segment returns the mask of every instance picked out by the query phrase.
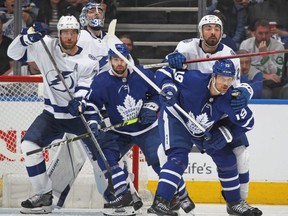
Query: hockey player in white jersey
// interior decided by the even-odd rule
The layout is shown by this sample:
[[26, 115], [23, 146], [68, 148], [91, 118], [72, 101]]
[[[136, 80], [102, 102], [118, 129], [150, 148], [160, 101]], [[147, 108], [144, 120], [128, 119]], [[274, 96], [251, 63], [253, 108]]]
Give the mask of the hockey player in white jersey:
[[[54, 183], [52, 189], [54, 197], [53, 202], [54, 206], [58, 208], [63, 207], [70, 190], [86, 160], [86, 154], [82, 154], [87, 150], [82, 145], [82, 141], [78, 140], [70, 145], [61, 145], [58, 149], [56, 154], [48, 169], [48, 173], [51, 179]], [[78, 45], [93, 55], [99, 63], [99, 74], [110, 69], [110, 65], [108, 62], [108, 47], [106, 33], [102, 30], [104, 26], [104, 21], [105, 11], [101, 4], [89, 2], [83, 7], [82, 12], [79, 18], [82, 29], [77, 44]], [[107, 183], [103, 177], [103, 174], [97, 163], [95, 163], [90, 159], [91, 164], [92, 164], [98, 192], [103, 196], [107, 185]], [[131, 191], [134, 202], [134, 206], [136, 210], [143, 205], [141, 199], [135, 189], [133, 184], [131, 184]], [[73, 167], [73, 172], [62, 172], [63, 169], [67, 170], [69, 167]], [[66, 133], [65, 138], [72, 138], [76, 135]], [[105, 126], [110, 126], [107, 118], [106, 120], [107, 124]], [[105, 117], [105, 112], [102, 110], [103, 117]], [[132, 181], [129, 176], [127, 181]], [[133, 61], [132, 57], [130, 61]]]
[[[44, 101], [45, 107], [43, 111], [34, 121], [27, 131], [22, 140], [21, 147], [22, 152], [26, 152], [46, 146], [53, 140], [63, 137], [66, 132], [79, 135], [87, 132], [81, 118], [72, 116], [68, 111], [68, 105], [71, 98], [60, 78], [58, 73], [51, 61], [51, 59], [41, 42], [45, 43], [66, 83], [71, 94], [75, 97], [83, 97], [87, 92], [93, 78], [99, 71], [99, 66], [98, 62], [94, 57], [76, 44], [79, 37], [80, 25], [74, 16], [62, 16], [57, 25], [59, 39], [45, 36], [45, 31], [40, 23], [36, 22], [31, 28], [16, 37], [8, 48], [8, 54], [12, 59], [25, 62], [35, 61], [43, 76], [44, 88]], [[25, 164], [35, 195], [26, 200], [21, 203], [21, 213], [32, 213], [36, 214], [49, 213], [52, 211], [52, 182], [48, 176], [46, 170], [45, 162], [41, 152], [30, 156], [25, 156]], [[90, 152], [89, 156], [96, 160], [96, 156], [97, 149], [91, 139], [85, 139], [84, 141]]]
[[[188, 59], [193, 59], [214, 57], [231, 55], [235, 55], [233, 50], [220, 42], [223, 32], [223, 26], [221, 21], [216, 15], [205, 15], [200, 21], [198, 27], [200, 38], [194, 38], [181, 41], [177, 46], [174, 52], [170, 54], [166, 57], [170, 67], [179, 69], [183, 69], [183, 63]], [[244, 203], [248, 196], [249, 172], [249, 154], [247, 148], [246, 148], [249, 144], [247, 137], [245, 134], [236, 140], [234, 140], [229, 144], [234, 146], [233, 152], [236, 156], [240, 179], [241, 197]], [[236, 78], [233, 85], [240, 91], [237, 97], [233, 97], [231, 103], [234, 109], [239, 110], [246, 106], [253, 94], [252, 88], [248, 85], [244, 83], [240, 85], [240, 60], [237, 58], [231, 60], [235, 66], [236, 74]], [[215, 61], [208, 61], [204, 62], [193, 63], [187, 64], [187, 70], [195, 69], [200, 71], [203, 73], [212, 73], [212, 68]], [[253, 208], [255, 215], [262, 215], [262, 212], [257, 208]]]

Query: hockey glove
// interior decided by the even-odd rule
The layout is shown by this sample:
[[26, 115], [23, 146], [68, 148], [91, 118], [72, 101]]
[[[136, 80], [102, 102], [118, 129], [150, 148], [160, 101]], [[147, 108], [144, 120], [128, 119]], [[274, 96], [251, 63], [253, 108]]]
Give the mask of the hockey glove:
[[105, 134], [106, 133], [99, 129], [101, 128], [98, 122], [94, 120], [92, 120], [88, 122], [88, 124], [92, 132], [97, 139], [101, 139], [104, 138]]
[[46, 32], [44, 28], [42, 27], [41, 22], [35, 22], [32, 27], [29, 28], [26, 35], [23, 36], [23, 40], [24, 44], [29, 45], [30, 45], [36, 42], [42, 40], [40, 39], [44, 38]]
[[204, 140], [203, 145], [206, 150], [209, 149], [218, 150], [223, 148], [226, 144], [231, 142], [233, 138], [231, 133], [229, 129], [224, 126], [219, 126], [221, 127], [215, 126], [209, 131], [211, 134], [211, 139], [209, 140]]
[[171, 83], [167, 83], [162, 86], [162, 90], [160, 94], [160, 98], [159, 98], [161, 103], [166, 106], [173, 106], [177, 101], [178, 90], [175, 84]]
[[69, 103], [67, 107], [68, 112], [73, 116], [78, 116], [84, 112], [86, 108], [86, 101], [81, 97], [77, 97], [69, 101]]
[[171, 68], [175, 68], [179, 70], [185, 69], [187, 68], [183, 68], [183, 64], [186, 60], [186, 57], [182, 54], [178, 52], [173, 52], [175, 53], [172, 53], [167, 56], [169, 65]]
[[251, 96], [251, 92], [248, 91], [247, 88], [243, 87], [237, 87], [239, 88], [235, 88], [232, 92], [232, 95], [231, 106], [234, 111], [234, 112], [238, 112], [244, 108], [248, 106], [247, 105], [253, 94], [253, 92]]
[[139, 122], [142, 124], [150, 124], [156, 121], [157, 119], [157, 112], [159, 108], [159, 107], [156, 103], [152, 102], [148, 102], [150, 103], [144, 103], [144, 104], [141, 109], [139, 115]]

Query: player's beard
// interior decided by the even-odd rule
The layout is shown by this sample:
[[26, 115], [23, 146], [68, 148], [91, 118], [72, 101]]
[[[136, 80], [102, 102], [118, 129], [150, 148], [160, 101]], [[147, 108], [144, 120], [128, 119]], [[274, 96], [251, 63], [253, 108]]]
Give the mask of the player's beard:
[[205, 42], [209, 47], [213, 47], [218, 45], [220, 38], [218, 38], [215, 36], [210, 36], [210, 37], [206, 39], [207, 38], [204, 38]]
[[66, 51], [73, 50], [75, 48], [77, 41], [73, 42], [69, 42], [68, 44], [68, 42], [64, 43], [60, 37], [60, 39], [62, 48], [66, 50]]
[[113, 72], [117, 74], [116, 75], [120, 76], [124, 74], [127, 69], [127, 64], [124, 68], [124, 66], [116, 66], [116, 68], [113, 64], [112, 66]]

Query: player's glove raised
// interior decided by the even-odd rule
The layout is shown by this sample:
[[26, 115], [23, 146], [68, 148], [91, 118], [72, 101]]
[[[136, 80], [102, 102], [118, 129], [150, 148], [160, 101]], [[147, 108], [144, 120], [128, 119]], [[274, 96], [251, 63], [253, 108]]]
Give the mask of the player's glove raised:
[[232, 95], [231, 106], [234, 111], [234, 112], [238, 112], [247, 106], [248, 103], [251, 98], [252, 98], [253, 94], [253, 90], [251, 86], [247, 84], [241, 83], [241, 85], [233, 90], [232, 93]]
[[83, 114], [86, 108], [86, 101], [81, 97], [77, 97], [69, 101], [67, 108], [68, 112], [73, 116], [80, 116], [78, 115]]
[[22, 40], [22, 42], [26, 45], [30, 45], [40, 40], [45, 37], [46, 31], [43, 27], [42, 28], [41, 22], [35, 22], [32, 27], [29, 28], [27, 32], [27, 34], [23, 35]]
[[175, 84], [171, 83], [167, 83], [162, 86], [162, 90], [160, 94], [160, 98], [159, 98], [161, 103], [166, 106], [173, 106], [177, 101], [178, 90]]
[[217, 150], [222, 149], [226, 144], [231, 142], [233, 139], [233, 137], [230, 131], [227, 127], [223, 126], [217, 127], [219, 126], [215, 126], [209, 131], [212, 137], [208, 140], [204, 140], [203, 145], [203, 146], [206, 150], [210, 149]]
[[183, 64], [186, 60], [186, 57], [182, 54], [178, 52], [174, 52], [170, 54], [167, 57], [168, 62], [170, 67], [173, 68], [180, 70], [185, 69], [187, 68], [183, 68]]
[[142, 124], [149, 124], [155, 122], [157, 119], [157, 111], [159, 110], [159, 106], [156, 103], [152, 102], [147, 102], [149, 103], [144, 103], [144, 104], [141, 109], [139, 115], [139, 122]]
[[92, 132], [96, 138], [100, 139], [104, 138], [105, 134], [106, 133], [99, 128], [101, 128], [99, 123], [95, 120], [91, 120], [87, 122], [89, 123], [88, 124]]

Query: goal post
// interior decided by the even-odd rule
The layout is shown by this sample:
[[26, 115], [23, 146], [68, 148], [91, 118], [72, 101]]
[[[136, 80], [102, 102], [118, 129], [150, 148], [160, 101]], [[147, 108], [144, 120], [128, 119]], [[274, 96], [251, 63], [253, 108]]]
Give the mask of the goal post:
[[[25, 199], [32, 194], [31, 188], [23, 161], [20, 155], [20, 147], [21, 139], [24, 135], [29, 127], [37, 116], [41, 113], [44, 107], [43, 88], [43, 81], [42, 76], [0, 76], [0, 164], [0, 207], [20, 207], [20, 203]], [[71, 191], [67, 199], [65, 207], [78, 208], [76, 207], [87, 208], [100, 208], [104, 206], [96, 206], [90, 201], [88, 206], [76, 204], [78, 195], [83, 194], [82, 190], [87, 190], [91, 191], [96, 190], [92, 167], [88, 159], [75, 182], [77, 186], [74, 187], [75, 191]], [[132, 149], [127, 154], [129, 166], [134, 175], [134, 182], [136, 189], [140, 190], [141, 197], [141, 190], [146, 191], [147, 182], [148, 182], [146, 162], [144, 156], [137, 146], [134, 145]], [[58, 147], [47, 150], [43, 153], [48, 167]], [[91, 194], [90, 199], [92, 197], [100, 199], [97, 194]]]

